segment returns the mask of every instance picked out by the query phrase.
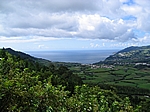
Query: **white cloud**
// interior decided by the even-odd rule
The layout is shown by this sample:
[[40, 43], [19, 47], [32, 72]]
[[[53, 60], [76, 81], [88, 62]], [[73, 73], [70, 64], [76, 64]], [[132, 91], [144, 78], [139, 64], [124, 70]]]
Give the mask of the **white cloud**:
[[124, 48], [132, 46], [139, 46], [139, 43], [134, 43], [130, 42], [126, 43], [120, 43], [122, 42], [118, 43], [112, 44], [109, 46], [112, 48]]
[[138, 5], [134, 4], [136, 5], [125, 5], [121, 8], [129, 15], [138, 16], [139, 12], [142, 12], [142, 7]]
[[125, 3], [129, 2], [129, 0], [120, 0], [120, 2]]
[[136, 22], [137, 26], [137, 30], [138, 29], [148, 32], [150, 31], [150, 24], [149, 26], [150, 22], [150, 6], [149, 8], [150, 1], [148, 0], [134, 0], [135, 4], [131, 5], [125, 5], [121, 8], [127, 13], [125, 14], [131, 15], [137, 18], [137, 24]]
[[83, 38], [100, 39], [108, 39], [113, 40], [126, 41], [131, 38], [134, 38], [134, 33], [129, 29], [130, 27], [130, 25], [128, 26], [125, 21], [121, 19], [117, 20], [112, 20], [105, 17], [101, 17], [101, 16], [96, 14], [94, 15], [85, 15], [81, 16], [81, 18], [79, 20], [79, 29], [78, 36], [81, 36]]
[[144, 43], [149, 43], [150, 38], [150, 34], [146, 34], [145, 36], [140, 38], [134, 39], [132, 40], [136, 42], [146, 44]]
[[38, 44], [38, 49], [47, 49], [50, 48], [42, 44], [40, 44], [39, 46]]
[[99, 44], [95, 43], [90, 43], [90, 47], [93, 48], [97, 48], [101, 47]]
[[[5, 0], [0, 2], [0, 42], [20, 42], [43, 41], [48, 41], [55, 38], [71, 38], [94, 39], [104, 39], [112, 41], [113, 40], [121, 42], [125, 42], [133, 39], [138, 36], [133, 31], [135, 28], [144, 32], [150, 32], [150, 6], [149, 8], [150, 0], [135, 0], [131, 2], [131, 0], [72, 0], [44, 0], [40, 1], [30, 0], [26, 0], [22, 1], [18, 0]], [[127, 20], [123, 18], [128, 17]], [[132, 17], [136, 19], [132, 19]]]
[[105, 45], [105, 43], [102, 43], [103, 48]]
[[55, 38], [51, 37], [52, 38], [46, 37], [36, 37], [38, 36], [34, 37], [27, 37], [29, 38], [25, 37], [3, 37], [1, 35], [0, 39], [0, 42], [3, 43], [23, 43], [34, 42], [47, 41], [53, 40], [57, 40], [59, 38]]

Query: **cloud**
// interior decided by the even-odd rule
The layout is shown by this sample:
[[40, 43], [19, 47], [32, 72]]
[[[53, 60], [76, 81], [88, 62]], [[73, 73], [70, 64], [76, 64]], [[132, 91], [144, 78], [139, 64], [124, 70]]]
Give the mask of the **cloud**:
[[87, 0], [45, 0], [40, 1], [30, 0], [23, 0], [25, 1], [17, 0], [7, 0], [1, 1], [0, 8], [0, 38], [3, 42], [10, 41], [22, 42], [23, 41], [27, 42], [28, 41], [35, 41], [35, 36], [38, 42], [42, 38], [46, 39], [55, 38], [71, 38], [94, 39], [100, 39], [113, 40], [121, 42], [125, 42], [137, 38], [137, 36], [134, 31], [135, 28], [144, 32], [150, 32], [150, 6], [149, 8], [150, 1], [148, 0], [140, 1], [142, 0], [135, 0], [131, 2], [131, 0]]
[[91, 49], [92, 48], [97, 48], [101, 46], [99, 44], [91, 43], [90, 44]]
[[41, 44], [37, 46], [39, 47], [37, 48], [42, 49], [46, 49], [50, 48], [42, 44]]
[[125, 5], [121, 8], [127, 13], [125, 14], [131, 15], [137, 18], [137, 26], [136, 28], [141, 30], [144, 31], [149, 32], [150, 30], [150, 24], [149, 26], [150, 22], [150, 6], [149, 8], [150, 1], [148, 0], [140, 1], [142, 0], [134, 0], [134, 4], [132, 5]]
[[146, 34], [145, 36], [140, 38], [134, 39], [132, 40], [135, 42], [139, 43], [143, 43], [148, 44], [150, 39], [150, 34]]
[[79, 20], [79, 32], [78, 36], [81, 36], [83, 38], [100, 39], [106, 39], [113, 40], [126, 41], [131, 38], [135, 38], [134, 34], [130, 28], [130, 25], [128, 26], [125, 21], [121, 19], [117, 20], [113, 20], [109, 19], [106, 17], [102, 17], [98, 15], [94, 14], [96, 15], [83, 15]]
[[23, 43], [34, 42], [47, 41], [56, 40], [59, 38], [50, 37], [52, 38], [46, 37], [39, 37], [41, 36], [37, 37], [39, 36], [33, 37], [4, 37], [0, 36], [0, 42], [3, 43], [1, 42], [6, 43]]
[[116, 48], [122, 48], [123, 47], [124, 48], [132, 46], [139, 46], [139, 43], [135, 43], [130, 42], [126, 43], [119, 43], [111, 44], [110, 47], [113, 48], [113, 47]]
[[[4, 0], [6, 1], [1, 1], [1, 10], [4, 12], [14, 12], [14, 11], [18, 13], [21, 13], [23, 11], [26, 15], [26, 12], [33, 12], [38, 13], [38, 11], [43, 12], [51, 12], [49, 13], [56, 12], [62, 12], [71, 11], [69, 12], [76, 11], [92, 11], [99, 10], [100, 7], [102, 2], [104, 1], [102, 0], [87, 0], [89, 1], [85, 0], [70, 0], [72, 1], [68, 0], [47, 0], [37, 1], [33, 0], [27, 1], [28, 0], [23, 1], [17, 0], [10, 1], [12, 0]], [[24, 15], [23, 13], [22, 15]]]

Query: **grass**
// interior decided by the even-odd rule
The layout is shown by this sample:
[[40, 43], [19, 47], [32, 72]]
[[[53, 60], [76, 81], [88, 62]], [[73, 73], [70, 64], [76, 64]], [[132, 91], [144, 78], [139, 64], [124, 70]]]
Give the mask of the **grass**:
[[124, 82], [120, 81], [115, 81], [117, 82], [107, 82], [106, 84], [116, 85], [123, 86], [127, 86], [136, 87], [136, 84]]
[[150, 89], [150, 83], [144, 83], [146, 84], [142, 84], [138, 85], [139, 88]]
[[[133, 65], [116, 66], [113, 68], [93, 68], [89, 65], [85, 65], [77, 64], [71, 65], [71, 63], [66, 66], [75, 74], [77, 74], [82, 77], [83, 82], [88, 84], [91, 85], [99, 85], [101, 88], [110, 90], [110, 89], [114, 91], [122, 97], [122, 96], [127, 95], [132, 96], [131, 98], [135, 97], [135, 99], [138, 98], [136, 101], [140, 100], [138, 99], [140, 98], [144, 99], [146, 94], [147, 95], [149, 99], [150, 83], [150, 67], [141, 68], [137, 67], [137, 68], [132, 64]], [[147, 100], [147, 97], [146, 98]]]
[[80, 65], [82, 66], [71, 66], [70, 68], [73, 72], [77, 74], [83, 78], [83, 82], [86, 83], [91, 83], [96, 84], [100, 83], [105, 84], [110, 84], [115, 85], [126, 86], [137, 87], [146, 89], [150, 89], [150, 68], [139, 70], [136, 68], [129, 66], [131, 67], [125, 66], [117, 66], [113, 69], [107, 68], [94, 68], [94, 69], [89, 67], [88, 65], [84, 66]]

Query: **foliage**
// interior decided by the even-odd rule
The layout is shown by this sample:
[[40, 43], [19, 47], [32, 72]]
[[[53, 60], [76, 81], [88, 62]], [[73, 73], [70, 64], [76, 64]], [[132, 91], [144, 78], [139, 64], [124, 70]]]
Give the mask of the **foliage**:
[[126, 111], [129, 112], [138, 111], [138, 108], [134, 109], [131, 105], [129, 100], [130, 99], [126, 97], [124, 100], [120, 99], [116, 94], [111, 91], [107, 90], [103, 90], [98, 87], [91, 87], [84, 85], [82, 86], [77, 86], [75, 90], [75, 95], [74, 95], [70, 98], [69, 99], [70, 104], [71, 104], [70, 108], [72, 108], [74, 112], [106, 112], [122, 112]]
[[[100, 112], [113, 112], [111, 111], [120, 112], [124, 111], [133, 112], [138, 111], [130, 103], [129, 98], [126, 98], [123, 100], [117, 96], [113, 91], [103, 90], [98, 87], [91, 87], [84, 85], [80, 86], [82, 82], [78, 76], [70, 72], [68, 68], [62, 66], [58, 68], [51, 65], [48, 67], [39, 65], [39, 64], [34, 62], [30, 62], [26, 60], [23, 60], [19, 58], [1, 50], [0, 53], [0, 111], [3, 112], [9, 111], [9, 112], [13, 111], [24, 112], [54, 112], [58, 111], [63, 112], [75, 112], [73, 111], [82, 112], [80, 111], [87, 112], [87, 111], [91, 112], [95, 111]], [[74, 89], [74, 91], [71, 90]]]
[[95, 68], [91, 68], [94, 66], [92, 65], [85, 65], [74, 63], [64, 63], [60, 62], [62, 63], [56, 63], [58, 64], [67, 66], [70, 70], [82, 77], [83, 82], [91, 86], [98, 86], [103, 89], [108, 90], [114, 91], [116, 94], [122, 98], [129, 97], [131, 102], [132, 106], [137, 107], [135, 106], [140, 105], [142, 106], [141, 109], [142, 112], [148, 112], [150, 111], [149, 107], [150, 95], [150, 87], [149, 89], [150, 81], [150, 68], [145, 67], [147, 68], [138, 69], [133, 66], [123, 65], [125, 66], [114, 66], [113, 68], [102, 68], [104, 67], [110, 67], [110, 65], [106, 65], [104, 66], [103, 64], [98, 66], [98, 64]]

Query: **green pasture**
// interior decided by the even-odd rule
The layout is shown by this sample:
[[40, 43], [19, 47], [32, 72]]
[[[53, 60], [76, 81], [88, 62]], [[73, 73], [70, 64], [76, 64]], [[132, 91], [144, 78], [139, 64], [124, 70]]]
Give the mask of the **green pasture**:
[[108, 68], [91, 68], [91, 67], [87, 65], [85, 66], [71, 66], [70, 70], [77, 74], [82, 78], [84, 83], [86, 83], [101, 84], [99, 83], [106, 84], [117, 85], [124, 86], [128, 86], [141, 88], [150, 89], [150, 70], [149, 68], [140, 70], [136, 68], [129, 66], [116, 66], [116, 67], [112, 69]]
[[137, 86], [139, 87], [139, 88], [150, 89], [150, 83], [144, 83]]
[[116, 81], [114, 82], [107, 82], [106, 84], [116, 85], [123, 86], [127, 86], [136, 87], [136, 84], [132, 83], [129, 83], [121, 81]]

